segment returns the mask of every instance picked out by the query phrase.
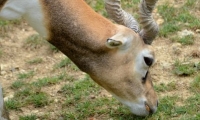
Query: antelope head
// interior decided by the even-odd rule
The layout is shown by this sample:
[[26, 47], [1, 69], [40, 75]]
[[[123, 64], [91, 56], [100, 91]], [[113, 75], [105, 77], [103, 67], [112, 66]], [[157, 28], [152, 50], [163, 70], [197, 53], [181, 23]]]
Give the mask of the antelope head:
[[[110, 38], [107, 42], [107, 46], [112, 49], [116, 49], [120, 51], [118, 56], [115, 62], [117, 61], [121, 61], [121, 65], [116, 68], [112, 71], [110, 71], [106, 74], [111, 74], [110, 77], [115, 79], [112, 79], [113, 83], [109, 86], [105, 85], [109, 88], [113, 88], [109, 91], [120, 101], [125, 105], [129, 107], [134, 114], [144, 116], [150, 113], [154, 113], [157, 109], [158, 103], [157, 96], [154, 90], [149, 70], [150, 66], [151, 67], [155, 60], [154, 52], [151, 46], [150, 46], [152, 42], [155, 38], [158, 33], [158, 26], [152, 17], [152, 12], [157, 0], [141, 0], [139, 8], [139, 15], [140, 23], [144, 29], [140, 30], [139, 25], [133, 16], [122, 9], [120, 4], [120, 0], [105, 0], [105, 7], [109, 16], [117, 23], [125, 26], [133, 30], [131, 31], [127, 31], [122, 34], [118, 34]], [[118, 70], [121, 72], [116, 72]]]

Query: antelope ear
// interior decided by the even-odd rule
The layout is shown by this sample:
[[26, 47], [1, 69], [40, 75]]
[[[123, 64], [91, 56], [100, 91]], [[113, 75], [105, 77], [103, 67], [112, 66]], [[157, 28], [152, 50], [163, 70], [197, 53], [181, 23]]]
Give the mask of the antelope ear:
[[122, 41], [118, 40], [115, 40], [110, 38], [108, 39], [107, 40], [107, 44], [106, 42], [107, 47], [111, 48], [115, 48], [121, 46], [123, 44]]
[[106, 45], [107, 47], [112, 49], [116, 48], [125, 49], [129, 46], [126, 45], [130, 44], [131, 41], [133, 37], [129, 37], [132, 35], [127, 35], [123, 33], [118, 34], [120, 33], [117, 34], [115, 35], [110, 38], [107, 39]]

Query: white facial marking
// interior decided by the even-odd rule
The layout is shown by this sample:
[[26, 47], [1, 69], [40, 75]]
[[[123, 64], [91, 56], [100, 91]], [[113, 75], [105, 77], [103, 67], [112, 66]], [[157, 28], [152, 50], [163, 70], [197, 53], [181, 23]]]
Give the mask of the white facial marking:
[[42, 10], [42, 8], [40, 4], [39, 0], [8, 0], [2, 8], [0, 12], [0, 19], [10, 20], [21, 19], [19, 18], [24, 17], [28, 22], [42, 37], [47, 38], [48, 36], [48, 34], [44, 24], [44, 16]]
[[143, 77], [145, 76], [149, 68], [148, 64], [147, 66], [144, 60], [144, 56], [145, 57], [153, 58], [153, 56], [148, 49], [145, 49], [137, 55], [136, 60], [135, 70]]
[[145, 97], [141, 97], [134, 101], [128, 101], [120, 98], [114, 95], [113, 96], [117, 99], [123, 104], [128, 107], [133, 114], [141, 116], [145, 116], [149, 115], [149, 111], [146, 110], [146, 108], [145, 104], [146, 98]]

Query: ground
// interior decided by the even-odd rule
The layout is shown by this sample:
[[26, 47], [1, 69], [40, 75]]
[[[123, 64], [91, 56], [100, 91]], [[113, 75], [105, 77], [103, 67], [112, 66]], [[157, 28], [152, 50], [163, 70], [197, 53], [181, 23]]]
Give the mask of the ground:
[[[28, 39], [34, 38], [34, 36], [38, 37], [37, 33], [23, 20], [19, 21], [7, 25], [1, 29], [0, 44], [0, 81], [3, 87], [5, 100], [6, 101], [13, 98], [16, 91], [21, 89], [16, 89], [12, 87], [16, 80], [21, 80], [20, 75], [27, 74], [33, 72], [32, 76], [25, 79], [26, 82], [31, 83], [36, 82], [38, 79], [47, 77], [58, 76], [66, 72], [68, 76], [72, 77], [77, 80], [84, 79], [86, 75], [82, 72], [70, 66], [66, 66], [58, 68], [55, 67], [63, 60], [67, 57], [60, 52], [55, 50], [48, 43], [44, 42], [34, 44], [30, 43], [27, 43]], [[159, 98], [163, 98], [167, 96], [171, 97], [176, 96], [182, 100], [175, 103], [179, 106], [184, 106], [185, 103], [181, 102], [186, 100], [196, 94], [190, 90], [191, 84], [194, 80], [200, 74], [198, 70], [194, 70], [196, 71], [190, 75], [186, 75], [185, 73], [175, 74], [175, 63], [178, 61], [184, 64], [194, 63], [194, 65], [200, 63], [200, 27], [194, 28], [185, 26], [171, 34], [168, 36], [163, 35], [159, 35], [154, 41], [152, 45], [155, 50], [156, 58], [156, 62], [151, 69], [152, 78], [158, 92]], [[64, 101], [65, 97], [59, 93], [64, 84], [68, 84], [70, 82], [66, 80], [63, 80], [59, 82], [51, 85], [44, 86], [41, 91], [46, 93], [50, 98], [51, 103], [46, 105], [42, 107], [36, 107], [33, 105], [26, 105], [21, 107], [17, 109], [9, 109], [10, 115], [11, 120], [15, 120], [19, 119], [19, 116], [24, 116], [32, 114], [39, 116], [43, 116], [49, 114], [50, 117], [45, 119], [56, 119], [56, 116], [60, 116], [59, 110], [63, 109], [63, 104], [60, 104], [62, 100]], [[182, 33], [186, 34], [188, 32], [192, 34], [193, 43], [189, 45], [185, 45], [182, 43], [173, 40], [173, 38], [178, 36]], [[187, 0], [174, 1], [170, 0], [168, 5], [180, 9], [184, 5]], [[161, 26], [166, 22], [162, 15], [158, 13], [158, 8], [155, 9], [154, 16], [159, 25]], [[196, 0], [195, 5], [196, 8], [191, 9], [191, 14], [195, 13], [195, 16], [200, 16], [199, 2], [200, 1]], [[110, 94], [101, 88], [99, 89], [100, 97], [111, 97]], [[166, 4], [166, 0], [159, 0], [158, 6]], [[199, 99], [197, 99], [198, 110], [195, 114], [199, 115], [200, 110]], [[171, 85], [173, 89], [165, 90], [159, 87], [168, 87]], [[181, 115], [176, 117], [172, 116], [167, 118], [178, 119], [182, 117]], [[91, 119], [102, 119], [103, 117], [99, 116]], [[92, 99], [96, 97], [93, 94], [89, 95]], [[180, 21], [180, 26], [187, 23], [181, 23]], [[36, 118], [39, 120], [43, 118]]]

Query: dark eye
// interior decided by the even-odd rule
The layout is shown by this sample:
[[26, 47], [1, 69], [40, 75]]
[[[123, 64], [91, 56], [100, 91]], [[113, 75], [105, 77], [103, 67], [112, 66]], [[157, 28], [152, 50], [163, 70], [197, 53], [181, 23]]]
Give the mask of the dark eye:
[[146, 82], [147, 78], [149, 72], [147, 70], [145, 77], [142, 78], [142, 83], [144, 84]]
[[154, 61], [154, 59], [150, 57], [144, 57], [144, 62], [145, 60], [146, 65], [150, 67], [153, 63]]

